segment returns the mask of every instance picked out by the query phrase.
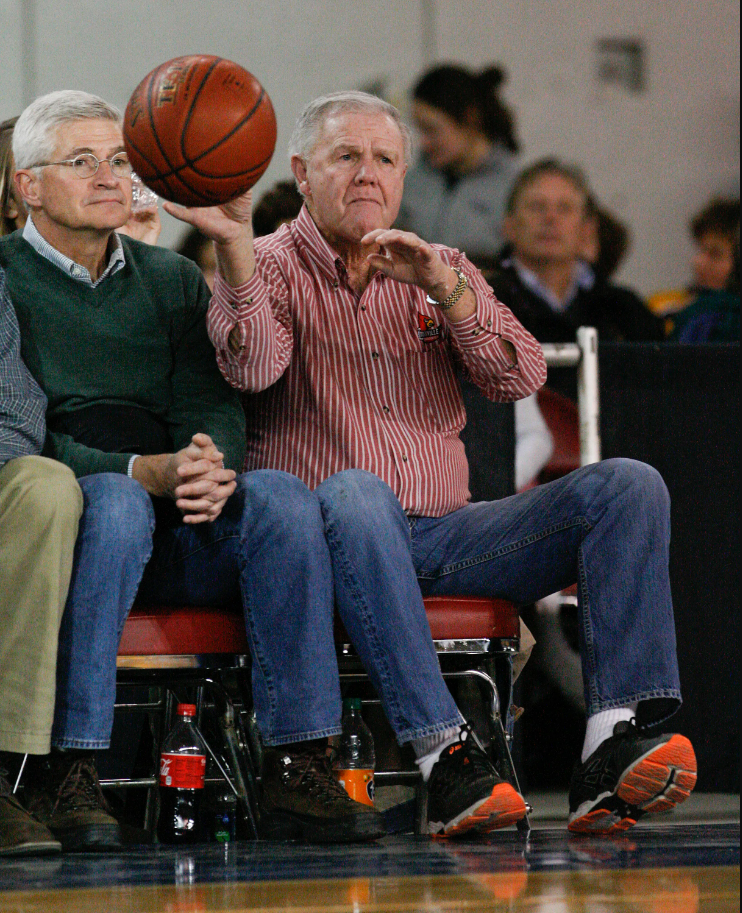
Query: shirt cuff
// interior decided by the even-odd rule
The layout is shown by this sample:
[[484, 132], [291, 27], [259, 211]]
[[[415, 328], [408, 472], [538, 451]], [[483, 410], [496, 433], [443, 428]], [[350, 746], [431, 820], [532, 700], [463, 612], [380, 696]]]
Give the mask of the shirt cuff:
[[515, 367], [517, 363], [513, 361], [502, 343], [502, 322], [496, 307], [488, 303], [483, 305], [478, 303], [476, 312], [464, 320], [455, 324], [449, 324], [453, 336], [463, 352], [469, 351], [476, 354], [480, 357], [486, 353], [481, 350], [487, 350], [486, 355], [493, 360], [496, 366], [501, 369], [509, 370]]
[[260, 303], [255, 303], [256, 292], [262, 287], [262, 281], [257, 272], [249, 280], [240, 286], [232, 287], [225, 281], [219, 272], [216, 273], [212, 303], [212, 307], [216, 306], [225, 315], [230, 314], [232, 321], [236, 317], [238, 321], [250, 316], [260, 308]]

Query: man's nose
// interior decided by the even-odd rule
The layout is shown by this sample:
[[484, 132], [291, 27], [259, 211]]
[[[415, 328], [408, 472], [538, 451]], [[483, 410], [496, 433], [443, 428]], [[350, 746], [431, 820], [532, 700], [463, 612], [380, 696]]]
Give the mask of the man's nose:
[[356, 181], [360, 183], [376, 183], [378, 178], [376, 164], [372, 159], [364, 159], [359, 164], [356, 174]]
[[110, 186], [118, 183], [120, 179], [113, 173], [111, 165], [108, 160], [100, 160], [97, 171], [93, 177], [96, 182]]

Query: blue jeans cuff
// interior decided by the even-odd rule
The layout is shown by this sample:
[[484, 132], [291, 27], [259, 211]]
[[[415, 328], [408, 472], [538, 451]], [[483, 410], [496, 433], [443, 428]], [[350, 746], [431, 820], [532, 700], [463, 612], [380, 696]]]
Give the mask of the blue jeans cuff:
[[[620, 708], [632, 704], [644, 705], [637, 712], [637, 716], [641, 718], [641, 724], [653, 727], [665, 721], [674, 715], [682, 704], [681, 692], [677, 689], [657, 689], [652, 691], [642, 692], [616, 699], [590, 703], [587, 712], [588, 717], [602, 711]], [[647, 707], [647, 702], [654, 705], [654, 713], [652, 707]]]
[[446, 721], [418, 729], [404, 731], [396, 734], [396, 738], [400, 745], [419, 739], [427, 738], [438, 733], [442, 733], [455, 727], [465, 725], [466, 721], [462, 715], [458, 714], [457, 716]]
[[266, 746], [273, 747], [277, 747], [298, 742], [307, 741], [339, 735], [342, 730], [340, 726], [309, 732], [299, 732], [283, 736], [264, 736], [263, 740]]
[[53, 748], [64, 749], [89, 750], [107, 750], [110, 746], [110, 740], [70, 739], [58, 739], [54, 738], [51, 743]]

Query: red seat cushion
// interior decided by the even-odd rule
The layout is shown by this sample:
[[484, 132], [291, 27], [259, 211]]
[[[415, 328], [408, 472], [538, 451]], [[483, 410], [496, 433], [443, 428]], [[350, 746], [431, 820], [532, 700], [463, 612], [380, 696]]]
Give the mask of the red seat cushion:
[[[241, 612], [215, 607], [153, 607], [136, 605], [133, 609], [125, 625], [118, 655], [177, 655], [229, 653], [246, 655], [249, 651]], [[437, 596], [424, 599], [433, 640], [461, 639], [514, 638], [520, 634], [517, 607], [509, 601], [477, 597], [457, 597]], [[336, 638], [343, 641], [342, 628]]]
[[228, 653], [245, 654], [249, 653], [242, 614], [219, 607], [191, 607], [139, 606], [135, 605], [125, 625], [119, 649], [119, 655], [179, 655]]
[[458, 639], [506, 638], [514, 638], [519, 636], [519, 618], [517, 605], [507, 600], [479, 597], [465, 597], [436, 596], [425, 598], [424, 602], [433, 640]]

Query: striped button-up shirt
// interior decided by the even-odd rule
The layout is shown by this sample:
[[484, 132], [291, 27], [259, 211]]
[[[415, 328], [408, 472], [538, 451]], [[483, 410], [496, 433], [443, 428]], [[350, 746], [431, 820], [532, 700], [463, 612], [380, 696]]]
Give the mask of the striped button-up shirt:
[[16, 315], [6, 290], [5, 274], [0, 267], [0, 467], [15, 457], [39, 454], [44, 444], [46, 399], [43, 393], [22, 362], [20, 354], [20, 335]]
[[[295, 222], [256, 242], [257, 271], [245, 285], [231, 289], [218, 273], [207, 322], [221, 371], [231, 384], [254, 395], [245, 397], [249, 445], [246, 469], [271, 468], [293, 473], [313, 488], [338, 471], [355, 467], [374, 473], [390, 486], [407, 512], [414, 516], [442, 516], [464, 505], [469, 500], [467, 460], [459, 434], [466, 420], [455, 368], [457, 361], [486, 395], [496, 401], [512, 401], [533, 393], [545, 381], [546, 369], [541, 346], [496, 298], [480, 273], [459, 251], [435, 245], [445, 263], [464, 272], [477, 298], [476, 314], [457, 324], [448, 321], [419, 288], [376, 274], [360, 296], [350, 287], [342, 261], [323, 238], [305, 207]], [[242, 349], [234, 355], [228, 347], [229, 334], [238, 325]], [[518, 354], [514, 365], [501, 340], [509, 340]]]

